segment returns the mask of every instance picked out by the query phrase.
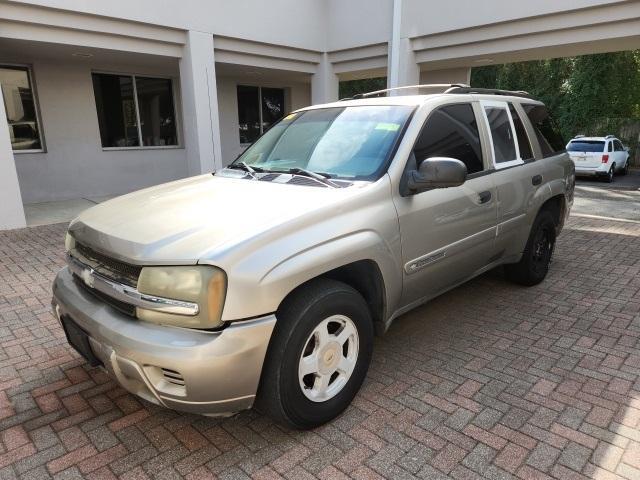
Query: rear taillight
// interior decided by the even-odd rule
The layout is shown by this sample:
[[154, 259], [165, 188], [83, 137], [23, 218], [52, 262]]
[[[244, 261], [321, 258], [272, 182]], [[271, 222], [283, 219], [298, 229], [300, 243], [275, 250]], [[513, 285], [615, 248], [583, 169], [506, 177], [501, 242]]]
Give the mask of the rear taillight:
[[604, 154], [602, 157], [602, 162], [603, 164], [608, 162], [609, 156], [608, 154]]

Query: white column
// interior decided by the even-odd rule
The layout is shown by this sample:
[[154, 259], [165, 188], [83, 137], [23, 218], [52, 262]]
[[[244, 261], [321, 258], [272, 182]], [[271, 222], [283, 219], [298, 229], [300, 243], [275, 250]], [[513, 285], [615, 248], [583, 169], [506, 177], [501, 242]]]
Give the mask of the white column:
[[420, 72], [418, 64], [416, 62], [410, 39], [402, 37], [402, 0], [394, 0], [393, 6], [392, 29], [392, 34], [388, 49], [388, 67], [387, 84], [388, 88], [393, 88], [419, 84], [420, 78]]
[[182, 60], [180, 60], [180, 78], [184, 128], [183, 132], [188, 164], [189, 175], [195, 175], [212, 171], [222, 166], [217, 91], [215, 70], [214, 47], [213, 35], [189, 30]]
[[332, 64], [329, 60], [327, 53], [324, 53], [320, 62], [317, 67], [317, 71], [312, 75], [311, 88], [311, 94], [312, 104], [316, 104], [332, 102], [338, 100], [338, 91], [339, 81], [338, 76], [334, 73]]
[[19, 184], [14, 159], [10, 138], [5, 108], [2, 96], [2, 92], [0, 89], [0, 230], [19, 228], [26, 227], [26, 222]]

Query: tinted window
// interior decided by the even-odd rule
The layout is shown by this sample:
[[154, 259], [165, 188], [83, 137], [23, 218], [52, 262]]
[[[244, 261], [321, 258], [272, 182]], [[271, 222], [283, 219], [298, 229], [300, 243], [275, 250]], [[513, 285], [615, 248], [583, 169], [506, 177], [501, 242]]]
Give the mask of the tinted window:
[[260, 112], [259, 87], [245, 86], [237, 86], [237, 93], [240, 143], [253, 143], [260, 135]]
[[502, 163], [515, 160], [517, 157], [513, 133], [506, 108], [500, 107], [486, 106], [485, 110], [489, 124], [494, 150], [495, 163]]
[[613, 146], [614, 142], [609, 142], [608, 145], [608, 151], [611, 152], [613, 151]]
[[567, 147], [567, 150], [571, 152], [604, 152], [604, 141], [600, 141], [584, 140], [586, 141], [578, 140], [572, 140]]
[[123, 147], [140, 146], [133, 88], [133, 77], [127, 76], [92, 74], [102, 147]]
[[524, 126], [513, 104], [509, 104], [510, 111], [514, 125], [518, 142], [519, 149], [521, 158], [524, 160], [532, 159], [533, 155], [532, 150], [529, 139]]
[[614, 145], [615, 143], [615, 151], [622, 151], [624, 150], [623, 146], [620, 141], [616, 140], [615, 139]]
[[170, 79], [139, 77], [127, 75], [99, 74], [95, 73], [92, 76], [102, 147], [168, 146], [177, 145], [176, 120], [173, 100], [172, 83]]
[[137, 77], [135, 78], [142, 137], [142, 146], [154, 146], [177, 145], [176, 128], [171, 80], [167, 79]]
[[254, 86], [247, 86], [239, 85], [237, 88], [237, 94], [240, 143], [245, 144], [253, 143], [256, 140], [274, 124], [284, 116], [285, 110], [285, 93], [283, 89]]
[[42, 149], [36, 112], [35, 102], [27, 68], [0, 66], [0, 92], [4, 100], [11, 144], [14, 151], [27, 150], [37, 150]]
[[565, 143], [555, 123], [550, 116], [545, 106], [541, 105], [528, 104], [524, 104], [523, 107], [534, 128], [538, 140], [544, 157], [550, 156], [565, 151]]
[[469, 175], [483, 170], [482, 155], [477, 124], [472, 106], [468, 104], [455, 104], [439, 108], [430, 115], [414, 147], [414, 153], [418, 162], [431, 157], [448, 157], [460, 160], [466, 165]]
[[261, 88], [261, 97], [262, 119], [263, 132], [265, 131], [284, 116], [284, 90], [275, 88]]

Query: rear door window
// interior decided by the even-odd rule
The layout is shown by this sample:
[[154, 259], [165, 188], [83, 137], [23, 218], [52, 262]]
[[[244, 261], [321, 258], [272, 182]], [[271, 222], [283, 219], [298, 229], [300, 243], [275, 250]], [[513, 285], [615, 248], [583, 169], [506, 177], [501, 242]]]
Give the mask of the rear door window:
[[561, 153], [565, 151], [565, 143], [560, 133], [559, 129], [555, 123], [544, 105], [530, 104], [522, 104], [523, 108], [532, 124], [542, 151], [543, 157], [549, 157]]
[[590, 152], [603, 153], [605, 141], [589, 140], [574, 140], [569, 143], [567, 150], [570, 152]]

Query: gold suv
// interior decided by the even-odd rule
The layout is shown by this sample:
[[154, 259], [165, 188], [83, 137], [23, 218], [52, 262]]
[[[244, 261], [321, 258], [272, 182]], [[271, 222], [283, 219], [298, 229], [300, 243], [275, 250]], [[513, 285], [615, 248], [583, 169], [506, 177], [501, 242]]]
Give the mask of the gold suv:
[[312, 428], [335, 417], [351, 402], [365, 377], [371, 357], [373, 333], [382, 334], [399, 315], [496, 266], [505, 265], [508, 277], [523, 285], [535, 285], [546, 277], [556, 238], [571, 207], [575, 177], [573, 165], [544, 105], [525, 93], [475, 89], [462, 85], [415, 87], [432, 93], [407, 95], [409, 89], [375, 92], [353, 99], [305, 108], [287, 115], [225, 169], [124, 195], [87, 210], [71, 223], [67, 237], [68, 266], [59, 273], [53, 285], [53, 306], [72, 346], [92, 364], [104, 368], [127, 390], [149, 401], [173, 409], [209, 415], [226, 415], [256, 405], [279, 421], [300, 428]]

